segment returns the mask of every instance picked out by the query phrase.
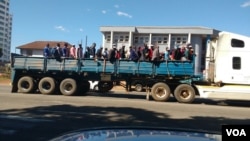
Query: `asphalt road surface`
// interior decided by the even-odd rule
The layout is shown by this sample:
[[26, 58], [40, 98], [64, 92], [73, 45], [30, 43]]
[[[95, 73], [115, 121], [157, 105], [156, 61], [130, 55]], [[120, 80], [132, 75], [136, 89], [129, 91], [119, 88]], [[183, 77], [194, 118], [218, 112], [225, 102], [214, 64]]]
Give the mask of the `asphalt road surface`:
[[152, 100], [146, 101], [144, 93], [127, 92], [120, 90], [114, 90], [105, 94], [101, 94], [89, 92], [87, 96], [72, 96], [52, 95], [32, 94], [10, 93], [10, 86], [4, 85], [0, 85], [0, 141], [24, 140], [31, 141], [44, 141], [66, 132], [80, 129], [84, 129], [104, 127], [153, 127], [187, 129], [199, 130], [211, 132], [216, 132], [220, 133], [222, 124], [250, 124], [250, 105], [249, 101], [230, 101], [197, 99], [191, 104], [179, 104], [173, 97], [167, 102], [156, 102]]

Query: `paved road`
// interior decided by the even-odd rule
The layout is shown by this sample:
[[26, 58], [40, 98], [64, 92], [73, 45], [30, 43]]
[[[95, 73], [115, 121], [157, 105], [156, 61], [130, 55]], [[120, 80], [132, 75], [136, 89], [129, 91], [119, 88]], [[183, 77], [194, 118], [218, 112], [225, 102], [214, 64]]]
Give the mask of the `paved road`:
[[176, 102], [173, 98], [166, 102], [156, 102], [152, 100], [149, 101], [145, 100], [145, 96], [140, 93], [127, 93], [123, 91], [112, 92], [105, 94], [90, 93], [86, 96], [72, 96], [50, 95], [10, 93], [10, 86], [6, 86], [0, 85], [0, 140], [6, 140], [10, 141], [15, 140], [24, 140], [43, 141], [56, 136], [62, 133], [83, 128], [123, 126], [137, 126], [154, 127], [177, 128], [189, 128], [216, 132], [220, 132], [222, 124], [250, 124], [250, 102], [234, 101], [204, 100], [200, 99], [195, 100], [193, 104], [181, 104]]

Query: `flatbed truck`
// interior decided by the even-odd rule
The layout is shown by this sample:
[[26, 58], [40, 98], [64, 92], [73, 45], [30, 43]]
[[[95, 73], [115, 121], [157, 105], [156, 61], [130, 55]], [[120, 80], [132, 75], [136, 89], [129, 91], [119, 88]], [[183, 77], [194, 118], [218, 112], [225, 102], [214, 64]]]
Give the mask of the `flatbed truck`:
[[147, 99], [150, 95], [155, 101], [167, 101], [172, 94], [179, 103], [192, 103], [198, 95], [203, 98], [219, 98], [237, 100], [250, 100], [250, 67], [247, 62], [250, 51], [250, 44], [249, 37], [227, 32], [221, 32], [215, 40], [208, 42], [206, 56], [206, 68], [202, 75], [196, 75], [194, 71], [195, 65], [194, 61], [160, 61], [156, 64], [148, 61], [142, 61], [136, 62], [128, 60], [118, 60], [117, 68], [114, 69], [114, 65], [104, 59], [94, 60], [96, 59], [84, 59], [62, 58], [62, 61], [60, 62], [53, 58], [17, 56], [13, 58], [11, 79], [12, 77], [12, 88], [11, 92], [16, 93], [32, 93], [36, 91], [46, 95], [58, 93], [68, 96], [79, 94], [82, 95], [89, 91], [90, 87], [89, 81], [99, 81], [97, 89], [101, 92], [106, 92], [112, 89], [114, 82], [121, 81], [125, 81], [127, 91], [131, 90], [131, 84], [136, 80], [143, 81], [147, 88]]

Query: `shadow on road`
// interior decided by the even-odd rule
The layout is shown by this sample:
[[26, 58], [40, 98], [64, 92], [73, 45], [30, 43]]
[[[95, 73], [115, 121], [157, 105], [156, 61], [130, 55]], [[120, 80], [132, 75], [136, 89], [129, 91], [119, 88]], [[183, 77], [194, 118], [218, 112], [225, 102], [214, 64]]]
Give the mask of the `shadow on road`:
[[[237, 100], [232, 100], [214, 99], [206, 99], [197, 97], [191, 104], [200, 104], [211, 105], [226, 106], [243, 107], [250, 107], [250, 103], [249, 101]], [[106, 93], [102, 93], [90, 92], [86, 94], [89, 95], [103, 97], [121, 98], [130, 99], [145, 99], [146, 101], [146, 94], [144, 93], [135, 94], [132, 92], [123, 92], [123, 94], [111, 92]], [[165, 102], [173, 102], [177, 103], [177, 101], [173, 96], [171, 97], [170, 97], [168, 101]], [[151, 102], [153, 100], [151, 96], [150, 98]]]
[[194, 116], [188, 119], [172, 119], [169, 115], [152, 111], [137, 108], [119, 107], [108, 107], [86, 106], [58, 105], [52, 106], [45, 106], [30, 108], [23, 109], [19, 109], [1, 110], [0, 113], [1, 117], [6, 116], [10, 117], [8, 119], [0, 118], [1, 128], [6, 130], [13, 131], [13, 133], [0, 134], [0, 140], [9, 140], [7, 141], [17, 140], [44, 141], [54, 137], [58, 135], [69, 131], [87, 128], [108, 127], [138, 126], [151, 127], [177, 128], [199, 130], [207, 131], [212, 132], [220, 132], [222, 124], [243, 124], [250, 123], [250, 118], [242, 120], [238, 119], [232, 119], [221, 117], [210, 117]]

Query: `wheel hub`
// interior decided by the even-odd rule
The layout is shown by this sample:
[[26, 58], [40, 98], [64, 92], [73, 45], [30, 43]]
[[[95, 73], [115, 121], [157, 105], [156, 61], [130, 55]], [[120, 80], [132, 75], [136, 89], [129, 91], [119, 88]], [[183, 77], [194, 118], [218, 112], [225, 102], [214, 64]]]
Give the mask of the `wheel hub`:
[[25, 81], [25, 82], [22, 83], [21, 86], [26, 89], [29, 88], [29, 83]]
[[190, 92], [186, 90], [182, 90], [181, 93], [181, 97], [186, 98], [191, 94], [188, 93]]
[[155, 91], [157, 97], [162, 98], [165, 96], [166, 96], [167, 93], [165, 89], [160, 87], [156, 89], [156, 93]]
[[43, 84], [43, 88], [49, 90], [51, 87], [50, 83], [46, 82]]
[[65, 90], [68, 91], [70, 91], [72, 89], [72, 85], [70, 84], [66, 84], [65, 86]]

